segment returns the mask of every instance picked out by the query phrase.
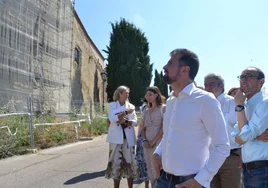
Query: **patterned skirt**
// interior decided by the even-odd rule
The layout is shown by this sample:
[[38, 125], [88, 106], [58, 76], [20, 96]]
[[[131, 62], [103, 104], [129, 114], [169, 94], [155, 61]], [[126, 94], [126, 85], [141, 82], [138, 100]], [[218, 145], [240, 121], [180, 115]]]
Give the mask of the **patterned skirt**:
[[109, 179], [113, 179], [120, 180], [123, 178], [134, 178], [134, 180], [137, 176], [137, 167], [135, 159], [135, 146], [129, 147], [125, 138], [123, 144], [116, 144], [110, 143], [109, 152], [109, 158], [108, 165], [106, 171], [105, 178]]
[[149, 179], [147, 169], [146, 163], [144, 157], [144, 152], [142, 144], [142, 139], [143, 141], [142, 137], [141, 132], [138, 137], [137, 143], [136, 154], [136, 159], [138, 167], [138, 169], [139, 173], [137, 178], [140, 180], [144, 181], [148, 181]]

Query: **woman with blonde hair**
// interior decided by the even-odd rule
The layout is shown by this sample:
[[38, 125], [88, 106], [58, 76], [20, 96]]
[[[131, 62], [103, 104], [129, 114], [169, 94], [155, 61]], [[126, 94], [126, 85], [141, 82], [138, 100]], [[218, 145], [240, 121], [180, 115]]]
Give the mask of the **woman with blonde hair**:
[[162, 95], [160, 91], [157, 86], [153, 86], [146, 89], [146, 98], [149, 106], [150, 107], [145, 110], [140, 124], [143, 127], [142, 132], [143, 142], [144, 152], [144, 156], [146, 163], [148, 174], [151, 184], [152, 188], [156, 188], [156, 179], [158, 178], [154, 166], [152, 158], [153, 153], [160, 141], [162, 137], [163, 133], [163, 129], [162, 125], [163, 119], [163, 115], [165, 111], [165, 107], [164, 103], [165, 99]]
[[108, 179], [112, 178], [114, 181], [114, 188], [119, 188], [121, 178], [127, 178], [128, 182], [128, 187], [131, 188], [133, 187], [133, 180], [136, 176], [137, 167], [135, 159], [135, 150], [136, 138], [135, 133], [134, 126], [137, 126], [137, 117], [135, 111], [135, 106], [130, 103], [128, 99], [130, 91], [128, 87], [124, 86], [120, 86], [115, 90], [113, 98], [115, 100], [109, 104], [109, 118], [110, 124], [106, 141], [109, 143], [109, 159], [105, 177]]

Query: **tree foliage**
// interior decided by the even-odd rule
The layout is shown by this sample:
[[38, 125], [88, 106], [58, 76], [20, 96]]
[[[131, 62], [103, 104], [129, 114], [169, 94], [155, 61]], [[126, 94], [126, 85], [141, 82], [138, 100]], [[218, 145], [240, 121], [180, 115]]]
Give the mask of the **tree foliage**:
[[164, 97], [165, 96], [167, 99], [168, 95], [168, 86], [164, 79], [164, 76], [162, 70], [159, 74], [157, 70], [155, 70], [155, 74], [154, 85], [158, 87]]
[[150, 58], [148, 54], [149, 50], [149, 44], [144, 34], [137, 28], [132, 24], [123, 19], [122, 18], [120, 22], [112, 23], [112, 31], [110, 37], [110, 44], [104, 52], [106, 52], [108, 56], [108, 64], [106, 70], [108, 74], [108, 81], [107, 92], [109, 101], [111, 101], [113, 97], [113, 94], [116, 88], [121, 85], [124, 85], [130, 88], [130, 100], [133, 104], [138, 105], [140, 104], [140, 98], [143, 97], [146, 89], [150, 84], [152, 78], [152, 74], [153, 64], [150, 64]]

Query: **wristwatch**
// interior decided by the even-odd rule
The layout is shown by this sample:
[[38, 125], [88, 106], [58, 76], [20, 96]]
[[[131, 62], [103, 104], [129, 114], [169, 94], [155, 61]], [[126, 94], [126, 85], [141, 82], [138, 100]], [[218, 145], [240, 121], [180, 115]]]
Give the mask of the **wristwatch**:
[[245, 109], [244, 105], [237, 105], [235, 108], [236, 113], [237, 112], [240, 112], [244, 110]]

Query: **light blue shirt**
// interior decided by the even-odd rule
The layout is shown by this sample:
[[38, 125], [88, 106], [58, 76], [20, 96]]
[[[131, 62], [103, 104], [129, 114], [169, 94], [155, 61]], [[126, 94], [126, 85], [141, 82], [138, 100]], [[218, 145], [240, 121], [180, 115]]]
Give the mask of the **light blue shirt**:
[[232, 139], [236, 140], [235, 139], [235, 135], [239, 135], [240, 137], [245, 143], [242, 148], [242, 160], [244, 163], [261, 160], [268, 160], [268, 142], [264, 142], [262, 141], [256, 140], [256, 137], [260, 135], [267, 129], [268, 129], [268, 98], [264, 99], [262, 93], [258, 92], [251, 98], [247, 101], [245, 105], [246, 109], [245, 108], [246, 117], [248, 121], [248, 124], [245, 124], [241, 130], [240, 132], [237, 125], [236, 124], [235, 129], [232, 135]]

